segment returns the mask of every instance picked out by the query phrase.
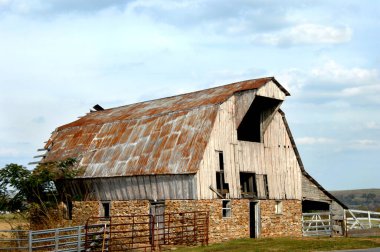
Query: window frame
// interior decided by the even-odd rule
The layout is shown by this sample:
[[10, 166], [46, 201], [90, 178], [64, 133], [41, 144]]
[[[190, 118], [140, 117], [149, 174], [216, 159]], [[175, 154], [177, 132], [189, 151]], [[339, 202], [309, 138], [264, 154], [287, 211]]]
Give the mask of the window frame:
[[278, 215], [282, 215], [283, 213], [283, 202], [279, 200], [276, 200], [275, 203], [275, 214]]
[[239, 174], [240, 178], [240, 185], [241, 189], [240, 193], [242, 198], [257, 198], [258, 196], [257, 187], [256, 176], [257, 178], [256, 173], [252, 172], [241, 172], [240, 170]]
[[111, 217], [111, 201], [101, 201], [100, 204], [100, 217], [106, 219], [107, 219]]
[[216, 188], [218, 192], [219, 193], [224, 196], [226, 196], [229, 192], [229, 185], [230, 184], [226, 183], [224, 175], [224, 162], [223, 151], [216, 151], [218, 155], [219, 165], [219, 170], [216, 171]]
[[231, 204], [232, 204], [230, 199], [222, 199], [222, 218], [224, 219], [233, 217], [232, 216], [232, 208]]

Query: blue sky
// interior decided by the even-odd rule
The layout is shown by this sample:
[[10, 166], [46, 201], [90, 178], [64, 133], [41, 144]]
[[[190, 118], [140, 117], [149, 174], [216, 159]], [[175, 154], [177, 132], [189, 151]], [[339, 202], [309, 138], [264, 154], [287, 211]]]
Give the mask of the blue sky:
[[99, 104], [106, 108], [177, 94], [259, 77], [273, 76], [289, 90], [292, 96], [288, 97], [283, 107], [306, 168], [326, 189], [380, 188], [380, 17], [380, 3], [376, 1], [266, 1], [262, 0], [208, 1], [132, 0], [128, 1], [78, 0], [0, 0], [0, 167], [12, 162], [27, 165], [57, 126], [67, 123], [88, 112], [93, 105]]

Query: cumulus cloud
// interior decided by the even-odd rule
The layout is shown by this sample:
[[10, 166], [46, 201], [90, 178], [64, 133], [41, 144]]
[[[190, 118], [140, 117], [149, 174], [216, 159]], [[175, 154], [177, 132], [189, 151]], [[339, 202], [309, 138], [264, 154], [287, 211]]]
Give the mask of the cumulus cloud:
[[296, 143], [302, 145], [307, 145], [324, 144], [330, 144], [335, 142], [335, 139], [320, 137], [321, 138], [311, 137], [301, 137], [296, 139]]
[[343, 96], [347, 96], [347, 97], [351, 96], [366, 95], [374, 95], [380, 98], [380, 84], [376, 85], [368, 85], [352, 87], [343, 89], [341, 93]]
[[[379, 73], [377, 69], [369, 69], [358, 67], [346, 67], [340, 64], [333, 60], [328, 60], [321, 66], [315, 68], [311, 70], [312, 76], [310, 77], [316, 78], [322, 82], [331, 82], [349, 85], [356, 84], [372, 84], [379, 80]], [[354, 90], [350, 92], [355, 92]], [[348, 93], [351, 91], [347, 91]]]
[[[201, 29], [205, 29], [209, 31], [226, 33], [231, 34], [236, 34], [249, 33], [253, 31], [268, 30], [276, 30], [288, 25], [289, 21], [287, 17], [287, 9], [280, 6], [269, 1], [247, 1], [243, 0], [229, 1], [217, 1], [213, 0], [209, 1], [191, 0], [178, 1], [168, 0], [160, 0], [156, 1], [148, 0], [136, 0], [128, 5], [127, 10], [151, 17], [159, 22], [163, 22], [171, 25], [183, 27]], [[289, 1], [289, 5], [296, 6], [297, 4], [291, 4]]]
[[370, 129], [380, 129], [380, 123], [375, 122], [371, 121], [373, 122], [368, 122], [366, 125], [367, 128]]
[[376, 149], [380, 148], [380, 142], [376, 140], [370, 139], [357, 139], [359, 140], [354, 140], [349, 143], [349, 147], [352, 149], [364, 150], [367, 149]]
[[352, 36], [352, 32], [351, 28], [347, 27], [338, 27], [316, 24], [299, 24], [295, 26], [288, 28], [282, 30], [278, 32], [259, 34], [253, 36], [252, 41], [255, 43], [276, 46], [283, 46], [304, 45], [327, 44], [337, 44], [344, 43], [350, 41]]

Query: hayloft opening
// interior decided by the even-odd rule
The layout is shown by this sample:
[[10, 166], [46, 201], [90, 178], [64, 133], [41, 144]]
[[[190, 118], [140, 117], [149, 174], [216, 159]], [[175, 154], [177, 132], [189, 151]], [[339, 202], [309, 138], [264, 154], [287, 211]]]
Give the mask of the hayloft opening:
[[278, 100], [260, 96], [256, 96], [242, 120], [238, 127], [237, 132], [237, 136], [238, 140], [244, 141], [255, 142], [262, 142], [263, 138], [263, 134], [265, 129], [263, 128], [263, 124], [275, 111], [275, 110], [281, 102]]
[[257, 198], [257, 191], [256, 178], [256, 174], [254, 173], [244, 172], [240, 172], [240, 180], [241, 194], [242, 198]]

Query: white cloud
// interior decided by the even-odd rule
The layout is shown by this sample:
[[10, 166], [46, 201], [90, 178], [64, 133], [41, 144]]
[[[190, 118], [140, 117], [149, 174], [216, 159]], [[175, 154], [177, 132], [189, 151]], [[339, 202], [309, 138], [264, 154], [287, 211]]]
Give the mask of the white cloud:
[[324, 144], [330, 144], [335, 142], [335, 139], [327, 138], [322, 138], [324, 137], [319, 138], [311, 137], [301, 137], [303, 138], [298, 138], [296, 139], [296, 143], [302, 145], [307, 145]]
[[278, 81], [292, 94], [295, 94], [301, 91], [304, 86], [306, 81], [307, 81], [307, 77], [303, 71], [297, 68], [292, 68], [288, 69], [285, 69], [280, 72], [275, 76]]
[[277, 46], [306, 45], [323, 44], [335, 44], [344, 43], [350, 41], [352, 36], [352, 30], [348, 27], [339, 27], [327, 26], [316, 24], [300, 24], [293, 27], [281, 30], [280, 32], [269, 33], [259, 34], [253, 36], [253, 42], [263, 44]]
[[377, 69], [369, 69], [358, 67], [347, 68], [333, 60], [327, 60], [322, 66], [315, 68], [311, 70], [312, 76], [313, 78], [317, 78], [321, 81], [326, 82], [331, 82], [344, 84], [351, 85], [355, 83], [364, 84], [372, 84], [374, 82], [379, 80], [379, 74]]
[[364, 95], [368, 95], [368, 94], [372, 95], [376, 95], [380, 97], [380, 85], [367, 85], [365, 86], [358, 86], [354, 87], [346, 88], [342, 90], [342, 95], [345, 96], [351, 96]]
[[354, 140], [350, 142], [348, 146], [352, 149], [361, 150], [372, 149], [376, 149], [380, 148], [380, 142], [376, 140], [370, 139], [357, 139], [359, 140]]
[[368, 122], [366, 125], [367, 128], [370, 129], [380, 129], [380, 123], [372, 122]]

